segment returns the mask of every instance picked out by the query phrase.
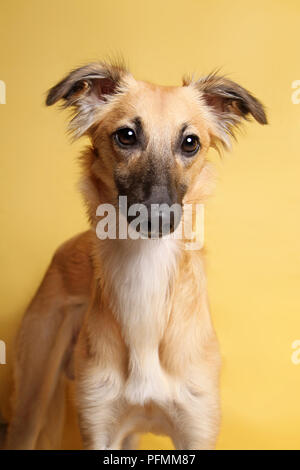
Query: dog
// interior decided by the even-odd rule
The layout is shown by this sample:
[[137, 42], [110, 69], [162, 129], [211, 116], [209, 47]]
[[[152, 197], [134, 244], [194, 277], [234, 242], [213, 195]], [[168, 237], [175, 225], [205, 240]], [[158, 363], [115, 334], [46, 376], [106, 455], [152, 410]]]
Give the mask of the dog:
[[[86, 205], [91, 228], [63, 244], [55, 253], [43, 280], [24, 317], [17, 337], [14, 370], [13, 412], [6, 439], [6, 449], [24, 449], [59, 448], [63, 424], [66, 377], [74, 380], [76, 406], [84, 449], [137, 449], [140, 432], [150, 432], [170, 435], [176, 449], [214, 449], [218, 435], [220, 419], [219, 388], [220, 356], [218, 343], [209, 312], [203, 250], [185, 250], [185, 239], [176, 238], [177, 224], [170, 223], [169, 233], [163, 233], [161, 227], [165, 214], [164, 210], [158, 212], [159, 229], [154, 238], [102, 238], [97, 236], [97, 208], [103, 204], [116, 207], [119, 197], [126, 197], [130, 206], [136, 204], [148, 207], [177, 204], [182, 209], [181, 220], [185, 217], [185, 204], [204, 201], [212, 186], [213, 172], [205, 155], [210, 147], [229, 149], [231, 139], [240, 123], [252, 116], [259, 124], [267, 124], [264, 106], [245, 89], [227, 78], [214, 73], [196, 80], [185, 77], [181, 86], [159, 86], [135, 79], [123, 65], [99, 62], [87, 65], [74, 70], [48, 92], [46, 103], [48, 107], [59, 102], [74, 112], [68, 128], [74, 137], [88, 136], [91, 143], [81, 156], [82, 170], [81, 189]], [[148, 233], [152, 234], [152, 221], [147, 220]], [[127, 226], [133, 219], [127, 214]]]

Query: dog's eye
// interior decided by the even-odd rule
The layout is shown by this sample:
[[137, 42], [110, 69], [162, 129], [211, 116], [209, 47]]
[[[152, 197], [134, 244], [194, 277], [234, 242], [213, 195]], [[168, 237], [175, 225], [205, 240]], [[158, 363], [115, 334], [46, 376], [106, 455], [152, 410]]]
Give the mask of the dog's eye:
[[115, 139], [118, 145], [123, 148], [132, 146], [137, 142], [137, 138], [135, 133], [133, 129], [129, 128], [123, 128], [116, 131], [115, 135]]
[[182, 152], [187, 156], [192, 156], [196, 154], [200, 147], [200, 143], [199, 138], [195, 135], [187, 135], [183, 140], [181, 147]]

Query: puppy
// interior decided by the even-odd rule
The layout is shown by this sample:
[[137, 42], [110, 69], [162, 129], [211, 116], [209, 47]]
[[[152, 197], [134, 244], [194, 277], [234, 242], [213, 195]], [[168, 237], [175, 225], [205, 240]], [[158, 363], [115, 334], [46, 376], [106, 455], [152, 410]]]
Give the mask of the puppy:
[[[177, 449], [212, 449], [215, 445], [219, 427], [219, 380], [220, 360], [218, 345], [209, 312], [202, 250], [186, 250], [186, 237], [175, 237], [179, 226], [173, 217], [167, 234], [163, 228], [167, 208], [175, 205], [181, 209], [180, 223], [187, 217], [186, 204], [202, 202], [209, 191], [211, 170], [206, 160], [207, 150], [213, 146], [230, 147], [230, 138], [241, 121], [251, 116], [262, 125], [268, 123], [261, 103], [242, 87], [224, 77], [212, 74], [196, 81], [185, 79], [180, 87], [160, 86], [137, 80], [121, 65], [94, 63], [73, 71], [49, 91], [46, 102], [49, 106], [59, 102], [74, 112], [69, 129], [76, 138], [87, 134], [92, 144], [82, 154], [82, 175], [81, 189], [86, 203], [91, 229], [66, 242], [56, 252], [39, 289], [25, 315], [18, 335], [14, 368], [13, 412], [6, 441], [6, 448], [14, 449], [59, 448], [63, 419], [65, 376], [75, 379], [76, 403], [84, 449], [129, 449], [138, 446], [138, 434], [147, 431], [170, 435]], [[126, 197], [129, 206], [159, 207], [155, 217], [159, 228], [153, 233], [154, 220], [146, 216], [146, 223], [135, 238], [97, 236], [98, 207], [117, 207], [120, 196]], [[124, 221], [124, 213], [116, 217], [116, 230]], [[132, 215], [128, 209], [126, 227], [130, 226]]]

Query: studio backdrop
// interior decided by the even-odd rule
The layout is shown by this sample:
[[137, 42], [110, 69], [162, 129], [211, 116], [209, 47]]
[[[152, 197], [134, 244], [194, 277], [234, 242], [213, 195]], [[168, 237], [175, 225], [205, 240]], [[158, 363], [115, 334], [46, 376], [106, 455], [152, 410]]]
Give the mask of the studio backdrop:
[[[123, 56], [131, 71], [137, 78], [170, 85], [180, 84], [183, 74], [188, 73], [197, 77], [217, 69], [252, 92], [266, 105], [269, 125], [245, 124], [237, 136], [238, 145], [234, 143], [232, 152], [220, 156], [212, 149], [209, 154], [218, 174], [215, 193], [205, 205], [205, 240], [209, 294], [213, 320], [220, 343], [223, 363], [221, 380], [222, 422], [217, 449], [300, 449], [300, 178], [300, 80], [299, 35], [300, 2], [296, 0], [209, 0], [109, 0], [2, 0], [0, 8], [0, 160], [0, 207], [1, 229], [0, 239], [1, 281], [0, 339], [1, 344], [0, 385], [0, 405], [2, 418], [9, 419], [9, 407], [13, 342], [23, 312], [35, 291], [57, 246], [70, 237], [88, 227], [85, 212], [77, 187], [79, 167], [76, 157], [86, 143], [84, 138], [72, 144], [66, 134], [67, 114], [44, 106], [45, 92], [74, 67], [91, 61]], [[70, 388], [68, 395], [68, 407], [63, 448], [81, 448]], [[169, 438], [145, 435], [142, 440], [143, 449], [171, 449]]]

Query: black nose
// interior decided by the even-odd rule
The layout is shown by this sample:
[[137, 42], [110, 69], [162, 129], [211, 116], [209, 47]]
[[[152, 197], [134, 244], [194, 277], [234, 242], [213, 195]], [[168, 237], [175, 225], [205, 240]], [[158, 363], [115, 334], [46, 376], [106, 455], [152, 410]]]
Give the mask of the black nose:
[[165, 204], [169, 206], [170, 206], [178, 201], [177, 200], [176, 194], [170, 194], [170, 192], [167, 186], [163, 185], [164, 186], [162, 186], [156, 185], [152, 186], [150, 196], [146, 199], [145, 199], [144, 203], [147, 208], [150, 207], [151, 209], [151, 205], [160, 205]]
[[[166, 186], [153, 186], [149, 197], [144, 201], [142, 203], [146, 209], [145, 216], [141, 221], [139, 231], [145, 236], [153, 238], [158, 238], [173, 232], [178, 225], [181, 219], [181, 205], [177, 203], [177, 196], [171, 194]], [[128, 217], [128, 222], [132, 221], [132, 217]]]

